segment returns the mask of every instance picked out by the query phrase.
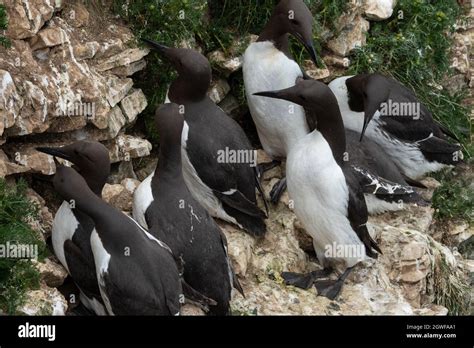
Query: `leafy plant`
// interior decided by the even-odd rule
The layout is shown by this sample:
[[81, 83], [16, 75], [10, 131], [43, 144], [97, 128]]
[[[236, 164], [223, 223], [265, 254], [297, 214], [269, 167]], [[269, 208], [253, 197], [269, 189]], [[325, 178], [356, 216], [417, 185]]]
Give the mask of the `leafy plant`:
[[371, 23], [371, 29], [367, 38], [367, 45], [356, 50], [352, 56], [350, 72], [354, 74], [366, 72], [381, 72], [394, 77], [404, 84], [415, 90], [418, 97], [432, 112], [435, 118], [448, 127], [462, 142], [465, 154], [469, 157], [471, 152], [467, 133], [469, 126], [468, 109], [460, 103], [465, 96], [464, 92], [453, 94], [444, 89], [439, 89], [439, 83], [444, 77], [454, 75], [450, 68], [450, 49], [456, 21], [461, 17], [461, 9], [455, 0], [399, 0], [391, 18], [384, 21]]
[[460, 177], [456, 176], [453, 172], [444, 171], [433, 176], [443, 184], [435, 190], [432, 200], [432, 204], [435, 209], [435, 217], [441, 219], [459, 219], [468, 221], [471, 225], [474, 221], [474, 189], [472, 186], [472, 178]]
[[[7, 185], [4, 179], [0, 179], [0, 245], [3, 246], [17, 244], [37, 246], [38, 250], [38, 258], [41, 259], [46, 256], [46, 245], [40, 239], [36, 232], [31, 229], [27, 222], [37, 216], [38, 208], [26, 196], [27, 185], [24, 181], [20, 180], [16, 187]], [[0, 309], [10, 314], [15, 314], [16, 308], [22, 304], [26, 290], [39, 287], [39, 273], [29, 259], [20, 259], [4, 258], [0, 257]]]
[[[8, 26], [8, 21], [5, 6], [2, 4], [0, 4], [0, 30], [6, 30]], [[0, 36], [0, 45], [1, 45], [7, 48], [10, 47], [11, 43], [9, 39], [1, 35]]]

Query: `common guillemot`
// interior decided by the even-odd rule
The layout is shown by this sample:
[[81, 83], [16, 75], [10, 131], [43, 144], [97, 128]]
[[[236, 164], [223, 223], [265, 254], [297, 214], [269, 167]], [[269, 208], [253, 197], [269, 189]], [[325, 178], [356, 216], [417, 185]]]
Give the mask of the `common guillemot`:
[[73, 201], [79, 210], [86, 214], [93, 220], [94, 224], [90, 239], [97, 279], [101, 295], [109, 315], [178, 315], [184, 299], [178, 267], [169, 247], [148, 233], [135, 221], [109, 205], [91, 191], [83, 177], [72, 168], [63, 166], [58, 166], [53, 181], [56, 191], [67, 201]]
[[346, 127], [360, 133], [362, 138], [364, 134], [369, 138], [380, 145], [397, 165], [400, 170], [409, 180], [414, 182], [428, 173], [437, 171], [449, 165], [459, 164], [463, 157], [459, 145], [448, 142], [448, 137], [455, 138], [453, 134], [434, 120], [431, 113], [417, 98], [414, 92], [395, 80], [377, 73], [342, 77], [331, 82], [329, 86], [337, 98]]
[[[313, 80], [302, 80], [292, 87], [278, 91], [260, 92], [255, 95], [288, 100], [304, 107], [307, 118], [316, 118], [307, 122], [317, 125], [316, 129], [296, 142], [290, 150], [287, 160], [287, 183], [290, 196], [294, 203], [295, 213], [313, 239], [313, 244], [317, 257], [325, 270], [303, 275], [283, 271], [282, 276], [288, 284], [306, 288], [315, 285], [319, 294], [333, 299], [338, 295], [347, 276], [354, 266], [368, 256], [375, 258], [380, 250], [376, 243], [371, 237], [366, 226], [368, 213], [358, 172], [344, 161], [346, 146], [343, 122], [334, 95], [324, 83]], [[317, 279], [328, 275], [330, 269], [343, 266], [344, 272], [336, 281]], [[332, 253], [334, 246], [346, 248], [356, 253], [341, 254]], [[292, 118], [292, 114], [287, 111], [286, 117]]]
[[[52, 227], [52, 243], [55, 254], [79, 288], [81, 302], [90, 310], [99, 315], [107, 315], [106, 310], [103, 303], [98, 285], [93, 255], [90, 243], [90, 237], [94, 227], [94, 221], [71, 202], [64, 201], [55, 215]], [[99, 142], [87, 141], [79, 141], [63, 147], [38, 147], [37, 150], [55, 157], [62, 158], [74, 164], [84, 178], [89, 188], [99, 197], [110, 173], [110, 160], [107, 148]]]
[[[312, 16], [304, 2], [297, 0], [284, 1], [279, 3], [258, 40], [247, 48], [244, 57], [243, 73], [249, 107], [264, 150], [275, 160], [284, 158], [294, 144], [315, 128], [311, 118], [307, 117], [304, 108], [299, 105], [286, 100], [268, 100], [251, 94], [264, 90], [280, 90], [294, 85], [298, 80], [311, 78], [305, 76], [298, 65], [291, 57], [288, 50], [288, 33], [295, 34], [302, 41], [311, 53], [311, 40]], [[379, 149], [378, 145], [365, 143], [359, 144], [359, 140], [351, 131], [347, 131], [348, 153], [348, 161], [352, 164], [365, 166], [364, 189], [370, 214], [375, 214], [390, 210], [398, 210], [408, 207], [408, 203], [427, 204], [416, 191], [411, 188], [400, 174], [398, 169], [388, 156]], [[273, 187], [270, 195], [273, 203], [277, 203], [286, 186], [286, 179], [284, 178]], [[369, 174], [378, 181], [367, 181]], [[289, 113], [293, 114], [292, 119], [284, 116]], [[271, 168], [271, 164], [264, 164], [263, 168]]]
[[[173, 65], [178, 72], [178, 78], [173, 81], [169, 89], [168, 97], [171, 102], [178, 104], [183, 108], [185, 120], [182, 135], [182, 154], [184, 179], [192, 195], [212, 216], [237, 225], [254, 236], [263, 236], [266, 231], [265, 219], [267, 215], [258, 208], [255, 189], [263, 192], [257, 179], [256, 164], [243, 160], [234, 162], [222, 157], [220, 153], [227, 151], [250, 154], [254, 151], [241, 127], [211, 100], [206, 93], [211, 83], [211, 69], [208, 60], [197, 51], [189, 49], [169, 48], [150, 40], [143, 39]], [[151, 178], [148, 178], [138, 192], [144, 197], [144, 203], [136, 202], [134, 213], [140, 224], [145, 221], [144, 214], [153, 197], [151, 189]], [[253, 156], [243, 156], [249, 159]]]
[[[302, 106], [284, 100], [276, 100], [270, 101], [264, 98], [255, 97], [253, 93], [263, 91], [284, 89], [293, 86], [298, 78], [302, 78], [306, 76], [292, 56], [289, 47], [289, 35], [296, 37], [305, 47], [312, 59], [316, 64], [316, 54], [314, 49], [312, 32], [313, 20], [312, 14], [302, 0], [281, 0], [275, 8], [268, 22], [256, 42], [249, 45], [244, 54], [243, 65], [243, 77], [249, 109], [257, 130], [261, 144], [266, 153], [273, 159], [273, 163], [265, 163], [260, 165], [260, 173], [271, 168], [282, 159], [286, 158], [290, 148], [295, 142], [305, 136], [309, 132]], [[271, 193], [272, 200], [275, 204], [285, 187], [285, 179], [283, 179], [274, 186]], [[289, 110], [293, 111], [291, 120], [284, 116]]]
[[165, 104], [157, 109], [155, 120], [160, 137], [160, 149], [158, 165], [151, 180], [151, 185], [153, 200], [145, 212], [146, 223], [149, 227], [149, 233], [166, 243], [176, 256], [184, 261], [184, 280], [196, 290], [217, 302], [217, 306], [209, 306], [209, 313], [213, 315], [225, 315], [229, 313], [229, 302], [231, 298], [232, 285], [242, 292], [240, 285], [234, 274], [227, 252], [227, 243], [225, 237], [219, 227], [205, 209], [194, 199], [186, 185], [182, 174], [181, 151], [181, 137], [184, 120], [178, 105], [174, 104]]

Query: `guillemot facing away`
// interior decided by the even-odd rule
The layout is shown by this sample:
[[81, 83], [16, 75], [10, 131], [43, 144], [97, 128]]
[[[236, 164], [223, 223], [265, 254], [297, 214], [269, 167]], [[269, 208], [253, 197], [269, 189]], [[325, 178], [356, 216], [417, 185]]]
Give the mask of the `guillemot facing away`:
[[243, 291], [234, 274], [227, 252], [227, 243], [225, 237], [218, 226], [209, 214], [192, 196], [183, 178], [181, 158], [181, 137], [184, 120], [183, 115], [179, 113], [179, 106], [175, 104], [165, 104], [157, 109], [155, 120], [160, 137], [160, 151], [158, 164], [151, 182], [153, 200], [145, 212], [145, 217], [150, 233], [167, 244], [172, 250], [174, 255], [184, 261], [184, 280], [196, 290], [217, 302], [217, 306], [209, 306], [209, 313], [215, 315], [226, 315], [229, 311], [229, 305], [233, 283], [239, 291]]
[[364, 134], [382, 147], [397, 165], [401, 172], [408, 178], [414, 181], [431, 172], [437, 171], [449, 165], [454, 165], [460, 162], [463, 156], [459, 145], [452, 144], [447, 141], [448, 137], [455, 138], [453, 134], [436, 122], [429, 111], [417, 98], [413, 92], [394, 79], [376, 73], [342, 77], [331, 82], [329, 86], [336, 96], [346, 127], [360, 133], [362, 138]]
[[[257, 179], [254, 156], [254, 151], [241, 127], [211, 100], [206, 93], [211, 83], [211, 69], [208, 60], [197, 51], [189, 49], [169, 48], [150, 40], [144, 40], [172, 64], [178, 72], [178, 78], [171, 83], [168, 95], [170, 101], [183, 107], [185, 121], [182, 133], [182, 155], [184, 179], [191, 193], [198, 202], [213, 216], [237, 225], [254, 236], [262, 236], [266, 233], [265, 213], [258, 208], [255, 189], [263, 192]], [[144, 198], [145, 203], [137, 202], [135, 212], [137, 220], [143, 223], [145, 211], [153, 197], [150, 185], [151, 177], [139, 192]], [[226, 158], [221, 153], [230, 151], [234, 154], [245, 155]]]
[[388, 211], [396, 211], [405, 209], [414, 204], [421, 206], [427, 206], [429, 203], [422, 198], [415, 189], [408, 184], [396, 165], [379, 145], [369, 139], [365, 139], [361, 144], [360, 139], [360, 134], [349, 129], [345, 130], [347, 149], [349, 150], [344, 154], [349, 165], [353, 167], [363, 189], [364, 194], [369, 214], [373, 215], [382, 213]]
[[[93, 255], [90, 242], [90, 237], [94, 227], [94, 221], [70, 202], [64, 201], [54, 217], [52, 229], [52, 243], [55, 254], [79, 288], [81, 302], [90, 310], [99, 315], [106, 315], [106, 310], [103, 303], [98, 285]], [[84, 178], [89, 188], [99, 197], [110, 173], [110, 162], [108, 150], [100, 142], [84, 141], [79, 141], [66, 146], [55, 148], [40, 147], [36, 150], [57, 157], [62, 158], [74, 164]]]
[[183, 299], [181, 281], [177, 265], [169, 247], [149, 234], [132, 219], [106, 203], [91, 190], [82, 176], [70, 167], [59, 166], [54, 177], [53, 184], [58, 193], [67, 201], [74, 201], [77, 208], [89, 216], [94, 221], [94, 227], [90, 239], [100, 292], [106, 308], [109, 315], [178, 315]]
[[[345, 279], [354, 266], [368, 256], [375, 258], [380, 250], [376, 243], [371, 237], [366, 226], [368, 214], [362, 188], [356, 170], [343, 161], [346, 146], [343, 122], [334, 96], [325, 84], [314, 80], [299, 81], [294, 87], [278, 91], [261, 92], [256, 95], [288, 100], [303, 106], [307, 111], [308, 123], [317, 125], [316, 129], [302, 138], [291, 148], [287, 158], [287, 183], [290, 196], [294, 202], [295, 213], [313, 239], [313, 245], [318, 259], [325, 269], [321, 272], [314, 272], [304, 275], [287, 272], [281, 273], [286, 283], [308, 289], [313, 283], [321, 294], [333, 300], [338, 294]], [[337, 281], [317, 280], [322, 276], [327, 276], [329, 269], [342, 266], [344, 271]], [[339, 253], [335, 249], [341, 248], [346, 252]], [[291, 118], [293, 115], [287, 111], [287, 117]]]
[[[277, 90], [293, 86], [298, 78], [304, 78], [304, 73], [291, 55], [289, 47], [289, 35], [296, 37], [304, 46], [309, 53], [313, 61], [316, 62], [316, 55], [313, 44], [312, 30], [313, 20], [312, 14], [302, 0], [282, 0], [275, 8], [268, 22], [256, 42], [249, 45], [244, 54], [243, 65], [243, 77], [249, 109], [257, 130], [261, 144], [266, 153], [273, 159], [273, 163], [277, 163], [286, 157], [292, 145], [307, 134], [309, 130], [306, 122], [303, 107], [285, 100], [277, 100], [269, 101], [268, 99], [255, 97], [254, 93], [262, 91]], [[271, 194], [273, 202], [277, 201], [285, 186], [284, 179], [275, 185]], [[259, 174], [273, 166], [270, 162], [261, 165]], [[293, 112], [291, 119], [285, 116], [289, 109]]]

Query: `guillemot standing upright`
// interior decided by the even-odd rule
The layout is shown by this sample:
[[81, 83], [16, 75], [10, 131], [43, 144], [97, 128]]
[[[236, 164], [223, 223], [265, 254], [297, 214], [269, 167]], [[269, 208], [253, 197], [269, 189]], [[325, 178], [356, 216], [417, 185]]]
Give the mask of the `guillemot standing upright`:
[[[71, 202], [63, 201], [54, 218], [52, 229], [52, 243], [55, 254], [79, 288], [81, 302], [90, 310], [99, 315], [105, 315], [106, 311], [99, 290], [92, 251], [90, 243], [90, 237], [94, 227], [94, 222], [77, 207], [72, 206]], [[38, 147], [38, 151], [57, 157], [62, 158], [74, 164], [86, 181], [89, 188], [99, 197], [110, 173], [110, 160], [107, 148], [99, 142], [87, 141], [79, 141], [69, 145], [57, 148]]]
[[226, 315], [229, 311], [229, 304], [233, 283], [241, 291], [240, 285], [235, 277], [227, 253], [227, 246], [225, 237], [218, 226], [209, 214], [192, 196], [183, 178], [181, 156], [181, 137], [184, 121], [183, 116], [179, 111], [179, 106], [175, 104], [165, 104], [157, 109], [155, 118], [158, 131], [160, 135], [160, 151], [158, 164], [150, 183], [154, 199], [145, 212], [145, 217], [150, 233], [167, 244], [172, 250], [174, 255], [184, 261], [183, 279], [196, 290], [217, 302], [216, 306], [209, 306], [209, 313], [215, 315]]
[[[185, 181], [192, 195], [211, 215], [234, 224], [255, 236], [263, 236], [266, 230], [265, 213], [258, 208], [255, 189], [263, 192], [258, 182], [255, 167], [254, 151], [241, 127], [218, 107], [206, 94], [211, 82], [211, 69], [208, 60], [197, 51], [189, 49], [169, 48], [150, 40], [144, 40], [172, 64], [178, 72], [178, 78], [173, 81], [169, 89], [168, 97], [171, 102], [178, 104], [183, 108], [185, 120], [182, 135], [183, 172]], [[151, 177], [139, 191], [146, 203], [136, 202], [134, 213], [138, 221], [145, 222], [143, 216], [153, 197], [150, 186]], [[222, 153], [244, 154], [243, 158], [236, 156], [226, 158]]]
[[[325, 84], [314, 80], [298, 81], [295, 86], [283, 90], [258, 93], [255, 95], [288, 100], [303, 106], [308, 118], [316, 118], [307, 122], [311, 124], [316, 124], [317, 128], [294, 144], [287, 157], [287, 183], [290, 196], [294, 202], [295, 213], [313, 239], [314, 248], [318, 258], [325, 270], [304, 275], [287, 272], [282, 273], [282, 277], [291, 285], [307, 288], [314, 284], [320, 294], [332, 299], [338, 295], [345, 279], [353, 267], [368, 256], [375, 257], [380, 250], [370, 235], [366, 226], [368, 214], [362, 188], [356, 170], [344, 162], [344, 154], [346, 150], [344, 127], [335, 97]], [[344, 271], [340, 278], [335, 281], [317, 279], [328, 274], [328, 269], [342, 266]], [[340, 248], [351, 251], [340, 255], [336, 250]], [[292, 116], [287, 110], [287, 118]]]
[[[292, 56], [289, 49], [289, 35], [296, 37], [304, 46], [309, 53], [313, 61], [316, 62], [316, 55], [313, 44], [312, 30], [313, 22], [312, 14], [302, 0], [281, 0], [275, 8], [268, 22], [256, 42], [249, 45], [244, 54], [243, 63], [243, 77], [249, 109], [257, 130], [261, 144], [266, 153], [276, 162], [286, 157], [292, 145], [307, 134], [309, 130], [306, 122], [303, 107], [285, 100], [275, 100], [271, 101], [264, 98], [254, 97], [255, 92], [284, 89], [293, 86], [298, 78], [304, 78], [304, 73]], [[285, 187], [285, 179], [275, 185], [272, 191], [272, 201], [275, 201]], [[262, 166], [262, 171], [272, 167], [269, 163]], [[292, 119], [286, 117], [288, 110], [292, 111]]]
[[436, 122], [429, 111], [417, 98], [413, 92], [394, 79], [375, 73], [341, 77], [331, 82], [329, 86], [336, 96], [344, 119], [345, 127], [361, 133], [361, 139], [364, 134], [382, 147], [397, 165], [404, 175], [411, 180], [416, 180], [430, 172], [437, 171], [449, 165], [454, 165], [460, 162], [463, 156], [459, 145], [452, 144], [447, 141], [448, 136], [454, 138], [453, 134]]
[[90, 239], [99, 287], [105, 306], [109, 315], [178, 315], [183, 298], [181, 281], [177, 265], [169, 247], [149, 234], [132, 219], [106, 203], [91, 190], [82, 176], [70, 167], [58, 166], [53, 182], [55, 189], [67, 201], [73, 200], [80, 211], [88, 215], [94, 221], [94, 227]]
[[[257, 97], [253, 93], [266, 90], [279, 90], [293, 86], [299, 79], [309, 79], [293, 59], [289, 51], [288, 36], [293, 35], [307, 48], [313, 60], [316, 60], [312, 40], [312, 15], [302, 0], [282, 0], [276, 7], [270, 19], [256, 42], [249, 45], [244, 55], [243, 74], [248, 104], [264, 150], [275, 160], [285, 158], [292, 146], [311, 131], [315, 125], [307, 122], [312, 122], [311, 118], [307, 116], [303, 107], [288, 100], [269, 100]], [[378, 213], [389, 210], [399, 210], [409, 205], [403, 203], [425, 203], [413, 189], [409, 187], [389, 158], [377, 148], [359, 144], [359, 140], [348, 133], [349, 157], [351, 164], [366, 165], [367, 173], [378, 179], [373, 186], [366, 175], [364, 188], [370, 213]], [[277, 203], [286, 186], [286, 179], [282, 178], [273, 188], [270, 195], [273, 203]], [[288, 112], [292, 112], [292, 119], [285, 116]], [[264, 164], [262, 168], [271, 168], [271, 164]]]

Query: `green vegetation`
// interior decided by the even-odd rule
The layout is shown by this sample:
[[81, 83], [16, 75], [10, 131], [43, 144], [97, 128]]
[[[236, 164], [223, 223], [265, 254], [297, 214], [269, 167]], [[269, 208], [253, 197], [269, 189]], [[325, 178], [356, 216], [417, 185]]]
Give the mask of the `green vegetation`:
[[[2, 4], [0, 4], [0, 30], [6, 30], [8, 25], [8, 21], [5, 6]], [[10, 48], [11, 43], [9, 39], [1, 35], [0, 36], [0, 45], [1, 45], [8, 48], [9, 46]]]
[[388, 20], [380, 22], [372, 22], [370, 32], [367, 39], [367, 45], [357, 50], [351, 58], [351, 73], [373, 72], [377, 71], [393, 76], [404, 84], [415, 90], [418, 97], [432, 112], [435, 117], [450, 129], [462, 142], [465, 154], [470, 157], [471, 151], [469, 143], [469, 113], [466, 107], [460, 104], [465, 93], [450, 94], [446, 89], [441, 90], [435, 87], [447, 76], [451, 76], [449, 55], [455, 23], [461, 17], [461, 9], [455, 0], [440, 0], [435, 2], [426, 0], [399, 0], [393, 16]]
[[448, 315], [469, 315], [470, 311], [470, 287], [459, 268], [454, 268], [446, 258], [446, 254], [442, 253], [440, 248], [433, 245], [432, 246], [435, 253], [435, 257], [438, 261], [435, 266], [434, 279], [435, 286], [434, 287], [435, 303], [443, 306], [448, 309]]
[[468, 222], [472, 225], [474, 222], [474, 188], [472, 185], [472, 178], [456, 176], [455, 174], [457, 171], [445, 171], [432, 175], [443, 184], [435, 190], [433, 197], [432, 204], [435, 209], [435, 217], [439, 219], [445, 219], [464, 220]]
[[[137, 37], [145, 37], [170, 46], [179, 46], [184, 40], [191, 43], [196, 42], [203, 50], [204, 55], [219, 48], [226, 54], [237, 54], [242, 53], [246, 45], [242, 45], [237, 52], [229, 52], [234, 43], [236, 38], [250, 33], [258, 34], [263, 28], [278, 0], [183, 0], [145, 0], [130, 3], [127, 7], [123, 2], [114, 2], [113, 10], [123, 18], [134, 31]], [[143, 113], [147, 131], [152, 142], [157, 145], [159, 137], [154, 127], [153, 115], [156, 105], [164, 101], [168, 85], [175, 77], [173, 70], [159, 59], [157, 55], [152, 54], [147, 57], [147, 68], [136, 83], [146, 94], [150, 105]], [[312, 12], [316, 14], [315, 29], [315, 42], [317, 52], [321, 51], [318, 38], [323, 25], [331, 27], [347, 5], [347, 0], [305, 0]], [[245, 101], [241, 75], [237, 74], [231, 82], [231, 86], [235, 89], [235, 93], [241, 102]], [[299, 62], [308, 57], [302, 47], [293, 41], [292, 49], [294, 55]]]
[[[17, 244], [38, 245], [38, 256], [40, 260], [46, 256], [46, 246], [39, 238], [36, 232], [28, 226], [27, 221], [35, 218], [37, 214], [38, 208], [27, 199], [25, 194], [27, 187], [25, 181], [20, 181], [16, 187], [7, 185], [4, 179], [0, 179], [0, 245], [5, 246], [8, 242], [10, 245]], [[29, 259], [16, 259], [0, 258], [0, 310], [10, 314], [15, 314], [17, 307], [21, 305], [24, 300], [24, 295], [27, 290], [39, 287], [39, 273]]]
[[[443, 79], [452, 75], [449, 55], [455, 23], [462, 15], [462, 11], [455, 0], [399, 0], [393, 16], [389, 19], [381, 22], [372, 22], [366, 45], [352, 53], [349, 73], [380, 72], [394, 77], [414, 90], [422, 102], [432, 111], [433, 115], [458, 137], [462, 144], [466, 159], [471, 157], [473, 147], [469, 140], [469, 110], [460, 103], [466, 95], [464, 91], [452, 93], [445, 89], [436, 88]], [[167, 1], [146, 0], [130, 4], [128, 8], [119, 3], [114, 9], [131, 25], [137, 36], [150, 38], [169, 45], [175, 46], [185, 40], [199, 44], [206, 54], [215, 49], [221, 49], [224, 53], [236, 55], [244, 51], [245, 44], [233, 51], [236, 39], [250, 33], [259, 34], [279, 0], [185, 0], [171, 0]], [[148, 67], [137, 82], [148, 97], [149, 105], [144, 114], [146, 128], [153, 142], [158, 144], [158, 136], [154, 128], [153, 116], [156, 105], [164, 101], [168, 85], [175, 78], [172, 69], [152, 53], [148, 58]], [[472, 193], [464, 189], [467, 183], [457, 181], [453, 178], [442, 178], [447, 181], [437, 190], [432, 203], [437, 210], [437, 216], [441, 218], [472, 218]], [[321, 53], [321, 34], [326, 29], [335, 30], [337, 20], [347, 7], [347, 0], [305, 0], [315, 17], [314, 29], [316, 50]], [[233, 93], [241, 104], [246, 103], [241, 71], [231, 75], [229, 80]], [[303, 48], [292, 39], [292, 50], [297, 62], [308, 58]]]

